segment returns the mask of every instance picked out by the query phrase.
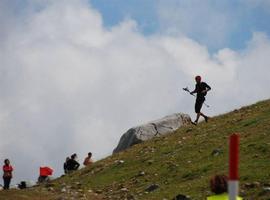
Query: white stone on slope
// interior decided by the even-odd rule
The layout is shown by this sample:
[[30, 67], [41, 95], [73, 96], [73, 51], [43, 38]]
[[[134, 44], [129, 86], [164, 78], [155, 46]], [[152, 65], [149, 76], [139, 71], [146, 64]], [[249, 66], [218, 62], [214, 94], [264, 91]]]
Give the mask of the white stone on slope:
[[175, 113], [177, 114], [170, 115], [158, 120], [156, 120], [140, 126], [134, 127], [130, 129], [125, 133], [121, 137], [117, 147], [114, 149], [113, 153], [116, 153], [124, 150], [135, 144], [148, 140], [154, 137], [159, 137], [157, 136], [165, 135], [174, 131], [184, 125], [190, 123], [191, 119], [189, 115], [181, 113]]

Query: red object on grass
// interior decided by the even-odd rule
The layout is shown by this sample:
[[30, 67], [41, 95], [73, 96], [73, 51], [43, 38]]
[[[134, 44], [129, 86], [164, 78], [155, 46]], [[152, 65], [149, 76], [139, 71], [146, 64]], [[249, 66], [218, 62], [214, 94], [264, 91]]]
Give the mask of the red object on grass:
[[230, 145], [229, 158], [229, 180], [238, 180], [239, 178], [239, 174], [238, 170], [239, 164], [239, 138], [240, 138], [238, 134], [232, 134], [230, 137], [230, 142], [229, 147]]
[[40, 167], [40, 176], [49, 176], [53, 174], [53, 169], [52, 169], [49, 167]]

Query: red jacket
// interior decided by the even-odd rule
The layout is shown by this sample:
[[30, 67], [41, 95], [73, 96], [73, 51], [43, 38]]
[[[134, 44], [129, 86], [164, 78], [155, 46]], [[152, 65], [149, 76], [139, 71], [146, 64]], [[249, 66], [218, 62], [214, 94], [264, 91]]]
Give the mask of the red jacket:
[[13, 168], [11, 165], [4, 165], [3, 168], [3, 173], [4, 171], [3, 177], [8, 177], [12, 178], [12, 174]]

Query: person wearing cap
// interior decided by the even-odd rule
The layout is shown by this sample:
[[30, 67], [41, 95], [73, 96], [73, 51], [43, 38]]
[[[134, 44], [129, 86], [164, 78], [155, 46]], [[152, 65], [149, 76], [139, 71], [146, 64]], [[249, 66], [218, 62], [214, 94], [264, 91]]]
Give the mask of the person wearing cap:
[[[210, 179], [210, 185], [211, 191], [216, 195], [214, 195], [207, 197], [207, 200], [227, 200], [229, 199], [228, 192], [228, 180], [227, 176], [223, 175], [216, 175]], [[238, 200], [242, 200], [242, 198], [240, 197], [235, 198]]]
[[212, 89], [211, 88], [207, 83], [201, 81], [201, 76], [196, 76], [195, 79], [196, 83], [194, 91], [190, 92], [191, 96], [192, 95], [195, 93], [197, 93], [195, 107], [195, 111], [197, 115], [196, 120], [192, 123], [196, 125], [197, 124], [200, 117], [202, 115], [207, 123], [209, 117], [203, 114], [201, 111], [202, 106], [205, 100], [205, 97], [208, 91]]

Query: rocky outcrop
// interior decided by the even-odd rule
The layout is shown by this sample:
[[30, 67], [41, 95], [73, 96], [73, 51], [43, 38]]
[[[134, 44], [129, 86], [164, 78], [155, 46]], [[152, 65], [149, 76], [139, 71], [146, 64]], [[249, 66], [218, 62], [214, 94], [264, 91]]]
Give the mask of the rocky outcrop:
[[135, 144], [151, 139], [151, 138], [163, 135], [170, 133], [174, 131], [182, 126], [191, 122], [191, 119], [189, 115], [181, 113], [175, 113], [177, 114], [170, 115], [158, 120], [156, 120], [140, 126], [134, 127], [130, 129], [125, 133], [121, 137], [117, 147], [114, 149], [113, 153], [116, 153], [124, 150]]

